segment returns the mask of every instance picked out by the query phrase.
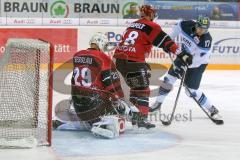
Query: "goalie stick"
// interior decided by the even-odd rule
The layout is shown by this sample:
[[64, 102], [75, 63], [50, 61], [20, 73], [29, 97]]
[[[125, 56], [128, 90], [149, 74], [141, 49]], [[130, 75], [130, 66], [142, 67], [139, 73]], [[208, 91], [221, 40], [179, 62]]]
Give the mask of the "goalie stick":
[[[105, 90], [97, 89], [93, 89], [96, 91], [101, 92], [108, 95], [110, 99], [112, 102], [115, 101], [120, 100], [119, 103], [121, 103], [122, 107], [121, 105], [122, 108], [124, 105], [125, 113], [126, 114], [126, 112], [129, 114], [131, 112], [139, 112], [138, 108], [130, 102], [124, 98], [120, 98], [116, 97], [113, 93]], [[114, 111], [119, 115], [124, 116], [121, 114], [120, 114], [118, 110], [116, 109], [118, 108], [113, 107]], [[126, 115], [125, 114], [126, 117], [124, 118], [129, 119], [129, 115]]]
[[[205, 109], [201, 107], [201, 106], [194, 96], [192, 96], [192, 94], [187, 86], [184, 85], [187, 90], [193, 99], [203, 111], [208, 117], [212, 122], [218, 125], [220, 125], [224, 124], [224, 121], [220, 119], [215, 119], [208, 114], [206, 110], [203, 110]], [[174, 67], [175, 66], [176, 67], [173, 59], [169, 53], [168, 53]]]
[[[127, 100], [123, 98], [119, 98], [119, 97], [114, 95], [112, 92], [104, 90], [93, 88], [89, 88], [81, 86], [81, 90], [83, 91], [87, 91], [91, 92], [95, 94], [100, 94], [100, 95], [103, 99], [107, 98], [112, 104], [112, 108], [115, 113], [120, 116], [126, 116], [124, 115], [120, 114], [118, 109], [124, 109], [125, 115], [126, 113], [135, 112], [139, 112], [139, 110], [132, 104]], [[60, 114], [62, 114], [62, 111], [66, 111], [65, 107], [63, 106], [64, 107], [60, 107], [58, 111], [58, 109], [55, 109], [56, 112], [55, 113], [60, 120], [61, 118]], [[64, 119], [67, 121], [77, 120], [77, 118], [71, 117], [66, 116], [66, 113], [65, 116], [63, 114]], [[76, 110], [72, 111], [71, 106], [70, 108], [72, 99], [70, 97], [70, 103], [67, 104], [70, 105], [66, 108], [69, 108], [67, 109], [69, 113], [74, 113], [75, 111]], [[118, 101], [118, 106], [117, 104], [115, 101]], [[128, 119], [128, 116], [124, 117], [127, 119]], [[121, 108], [118, 108], [119, 107]], [[60, 113], [57, 113], [58, 112]]]

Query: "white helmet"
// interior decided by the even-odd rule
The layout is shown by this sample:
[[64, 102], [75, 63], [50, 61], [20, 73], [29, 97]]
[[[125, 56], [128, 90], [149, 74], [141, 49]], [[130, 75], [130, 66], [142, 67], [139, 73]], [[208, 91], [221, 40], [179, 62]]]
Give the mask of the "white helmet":
[[98, 33], [95, 33], [92, 37], [89, 42], [89, 45], [94, 44], [96, 44], [102, 52], [104, 52], [107, 44], [108, 44], [108, 39], [106, 35], [100, 32], [96, 32]]

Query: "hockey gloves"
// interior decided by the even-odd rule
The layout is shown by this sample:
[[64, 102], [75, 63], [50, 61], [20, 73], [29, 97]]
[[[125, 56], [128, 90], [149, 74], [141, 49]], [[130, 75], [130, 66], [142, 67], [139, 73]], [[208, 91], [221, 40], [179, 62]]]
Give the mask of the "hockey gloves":
[[192, 64], [192, 59], [193, 59], [192, 55], [185, 50], [181, 50], [183, 51], [179, 54], [177, 56], [183, 63], [185, 66], [188, 66]]

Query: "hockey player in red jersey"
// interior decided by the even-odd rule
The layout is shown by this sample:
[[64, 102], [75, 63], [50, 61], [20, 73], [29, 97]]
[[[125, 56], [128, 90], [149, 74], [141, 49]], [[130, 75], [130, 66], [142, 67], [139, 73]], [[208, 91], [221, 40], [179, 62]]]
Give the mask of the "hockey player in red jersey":
[[[73, 90], [74, 92], [74, 87], [85, 87], [95, 89], [104, 90], [110, 92], [116, 96], [121, 98], [123, 97], [123, 93], [120, 82], [119, 76], [115, 67], [115, 65], [109, 56], [104, 53], [104, 48], [108, 40], [107, 39], [106, 35], [105, 35], [101, 33], [98, 33], [94, 35], [90, 41], [90, 48], [86, 49], [87, 50], [82, 50], [76, 53], [73, 58], [74, 69], [73, 71], [72, 82]], [[97, 38], [101, 39], [100, 42]]]
[[[90, 123], [90, 128], [93, 133], [107, 138], [113, 138], [119, 135], [119, 132], [124, 130], [119, 123], [124, 123], [118, 120], [119, 116], [109, 116], [117, 112], [127, 112], [126, 107], [129, 107], [122, 98], [124, 97], [120, 82], [120, 79], [117, 71], [115, 65], [110, 57], [104, 53], [104, 51], [108, 43], [108, 40], [105, 34], [98, 32], [91, 39], [89, 43], [90, 44], [90, 48], [80, 51], [75, 54], [73, 58], [73, 73], [71, 81], [72, 87], [72, 105], [75, 111], [75, 114], [71, 115], [76, 117], [81, 122], [87, 122], [88, 127]], [[65, 125], [62, 122], [54, 121], [55, 129], [61, 125]], [[77, 129], [81, 128], [78, 121], [77, 125], [75, 125]], [[56, 113], [60, 118], [63, 114]], [[70, 113], [64, 114], [66, 115], [71, 114]], [[70, 125], [73, 126], [74, 124]]]
[[150, 71], [150, 67], [145, 61], [145, 59], [149, 54], [153, 46], [163, 48], [164, 51], [173, 53], [177, 55], [184, 63], [188, 65], [192, 63], [192, 56], [185, 51], [181, 51], [177, 45], [161, 28], [157, 23], [153, 22], [156, 17], [156, 10], [152, 6], [148, 5], [142, 5], [140, 9], [141, 18], [129, 25], [122, 37], [122, 40], [119, 44], [115, 51], [114, 57], [116, 58], [116, 65], [117, 69], [123, 76], [126, 82], [130, 88], [130, 100], [133, 104], [137, 106], [140, 111], [140, 114], [135, 115], [135, 122], [139, 127], [152, 128], [156, 126], [146, 121], [148, 115], [149, 109], [149, 97], [150, 93], [149, 86]]

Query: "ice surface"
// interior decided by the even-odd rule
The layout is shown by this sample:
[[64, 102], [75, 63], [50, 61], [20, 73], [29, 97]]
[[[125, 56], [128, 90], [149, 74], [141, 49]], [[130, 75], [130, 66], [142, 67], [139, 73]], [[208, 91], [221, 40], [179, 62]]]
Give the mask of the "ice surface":
[[[180, 115], [185, 114], [189, 118], [184, 123], [181, 118], [180, 121], [174, 121], [171, 126], [166, 127], [157, 122], [158, 128], [151, 133], [141, 134], [136, 134], [129, 132], [116, 139], [111, 140], [97, 139], [86, 132], [68, 131], [54, 131], [53, 136], [53, 143], [52, 147], [43, 147], [35, 149], [25, 150], [0, 150], [0, 160], [60, 160], [79, 160], [84, 159], [95, 160], [99, 159], [106, 160], [124, 160], [128, 159], [139, 160], [157, 160], [161, 159], [166, 160], [223, 160], [221, 159], [236, 160], [240, 158], [240, 127], [239, 123], [240, 119], [240, 71], [206, 71], [203, 78], [201, 88], [219, 110], [225, 122], [224, 126], [218, 126], [211, 122], [194, 102], [185, 95], [184, 90], [182, 91], [177, 108], [176, 113]], [[170, 113], [173, 106], [178, 84], [175, 85], [175, 90], [167, 97], [163, 107], [163, 113]], [[54, 105], [63, 99], [68, 99], [70, 95], [54, 92]], [[154, 98], [151, 99], [153, 104]], [[156, 86], [152, 86], [154, 89]]]

